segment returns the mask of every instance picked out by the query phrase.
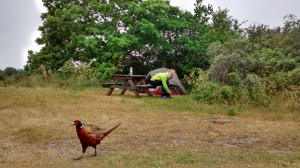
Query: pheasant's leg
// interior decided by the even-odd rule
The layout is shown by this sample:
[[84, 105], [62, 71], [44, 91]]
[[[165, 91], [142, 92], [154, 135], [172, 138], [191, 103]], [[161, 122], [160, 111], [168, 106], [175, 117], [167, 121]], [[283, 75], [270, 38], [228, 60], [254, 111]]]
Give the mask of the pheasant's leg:
[[83, 152], [79, 157], [74, 159], [74, 160], [78, 160], [82, 158], [88, 146], [84, 145], [82, 145], [82, 152]]
[[93, 148], [95, 149], [95, 153], [94, 156], [98, 155], [97, 154], [96, 146]]

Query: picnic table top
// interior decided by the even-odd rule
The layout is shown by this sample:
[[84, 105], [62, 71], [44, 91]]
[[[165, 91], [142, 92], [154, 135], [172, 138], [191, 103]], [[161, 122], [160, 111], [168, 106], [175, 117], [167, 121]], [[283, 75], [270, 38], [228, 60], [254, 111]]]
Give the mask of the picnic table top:
[[147, 76], [148, 75], [136, 75], [122, 74], [113, 74], [113, 77], [134, 77], [141, 78], [139, 77], [143, 78]]

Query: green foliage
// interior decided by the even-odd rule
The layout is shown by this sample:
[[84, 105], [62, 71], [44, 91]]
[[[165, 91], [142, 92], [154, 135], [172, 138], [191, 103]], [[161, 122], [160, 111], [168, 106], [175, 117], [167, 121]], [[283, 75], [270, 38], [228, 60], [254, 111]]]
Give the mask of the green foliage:
[[[300, 20], [294, 15], [286, 15], [284, 27], [270, 28], [266, 25], [254, 24], [245, 29], [240, 28], [240, 23], [229, 15], [229, 10], [219, 8], [215, 11], [211, 5], [204, 5], [202, 0], [196, 0], [194, 14], [181, 10], [177, 7], [171, 6], [169, 1], [161, 0], [141, 0], [129, 1], [121, 0], [115, 1], [91, 0], [87, 1], [77, 0], [43, 0], [43, 4], [47, 8], [47, 12], [42, 14], [43, 25], [39, 27], [42, 36], [35, 41], [44, 47], [38, 52], [28, 51], [28, 61], [25, 67], [26, 71], [32, 74], [37, 72], [39, 65], [42, 64], [54, 73], [54, 77], [67, 84], [88, 85], [84, 82], [98, 80], [103, 81], [110, 80], [113, 73], [127, 73], [130, 66], [134, 68], [135, 74], [145, 74], [154, 69], [161, 67], [175, 68], [180, 78], [184, 77], [186, 85], [195, 91], [196, 99], [212, 103], [219, 103], [234, 104], [240, 99], [243, 93], [247, 93], [248, 99], [257, 104], [268, 105], [270, 95], [275, 95], [292, 87], [299, 84], [300, 50]], [[74, 63], [80, 63], [77, 67]]]
[[235, 87], [229, 86], [224, 85], [224, 86], [216, 84], [217, 83], [209, 83], [206, 87], [201, 90], [199, 90], [195, 91], [195, 98], [196, 100], [200, 100], [211, 104], [217, 103], [228, 104], [236, 104], [239, 99], [241, 96], [241, 91], [240, 89]]
[[96, 69], [95, 71], [97, 79], [99, 79], [101, 81], [105, 81], [112, 78], [112, 75], [116, 72], [117, 72], [118, 69], [113, 64], [107, 63], [96, 63]]
[[227, 115], [230, 116], [236, 116], [236, 110], [233, 108], [231, 108], [227, 111]]
[[212, 104], [213, 103], [218, 103], [216, 102], [218, 87], [219, 89], [219, 85], [218, 85], [214, 83], [210, 83], [206, 85], [208, 86], [200, 90], [194, 90], [195, 94], [196, 94], [195, 99], [198, 100], [204, 101]]
[[207, 72], [204, 71], [200, 69], [196, 69], [198, 70], [193, 71], [190, 76], [186, 76], [185, 79], [189, 85], [192, 85], [194, 89], [193, 91], [195, 96], [195, 99], [198, 100], [210, 103], [218, 103], [231, 104], [235, 104], [240, 97], [241, 97], [242, 93], [241, 89], [239, 87], [233, 86], [221, 85], [210, 81]]
[[229, 9], [220, 9], [220, 7], [217, 11], [212, 14], [212, 21], [213, 33], [211, 36], [219, 41], [223, 43], [231, 39], [232, 38], [239, 37], [242, 32], [243, 31], [239, 28], [240, 26], [240, 25], [236, 19], [232, 19], [232, 17], [228, 16]]
[[249, 41], [249, 42], [254, 43], [257, 49], [266, 48], [274, 48], [278, 47], [278, 43], [281, 38], [282, 40], [282, 33], [280, 33], [281, 29], [280, 28], [270, 29], [269, 26], [261, 24], [254, 24], [245, 29], [246, 31], [246, 35]]
[[241, 77], [239, 73], [240, 72], [230, 72], [232, 73], [228, 73], [228, 81], [229, 85], [239, 87], [241, 82]]
[[269, 77], [265, 78], [266, 82], [266, 88], [267, 88], [266, 92], [273, 95], [279, 92], [280, 91], [284, 90], [290, 83], [288, 78], [288, 74], [283, 72], [277, 72], [275, 73], [270, 75]]
[[[13, 85], [17, 86], [25, 80], [28, 76], [25, 72], [26, 71], [21, 70], [17, 70], [16, 73], [14, 70], [14, 74], [9, 76], [7, 76], [3, 73], [2, 72], [3, 77], [2, 75], [2, 80], [0, 79], [0, 86], [6, 86]], [[0, 73], [0, 77], [1, 79], [1, 71]]]
[[[228, 16], [228, 10], [222, 10], [214, 11], [211, 5], [204, 5], [201, 0], [197, 0], [195, 4], [195, 14], [181, 10], [177, 7], [171, 6], [169, 1], [161, 0], [138, 0], [129, 2], [124, 0], [116, 1], [101, 1], [95, 0], [85, 1], [75, 0], [71, 1], [47, 0], [43, 0], [44, 6], [48, 9], [47, 13], [42, 14], [43, 25], [39, 27], [42, 36], [36, 40], [37, 43], [44, 46], [40, 52], [35, 53], [32, 51], [28, 51], [28, 61], [25, 69], [32, 73], [37, 69], [39, 64], [43, 64], [51, 70], [56, 71], [62, 67], [69, 59], [86, 63], [90, 63], [92, 59], [98, 62], [112, 64], [123, 73], [128, 66], [134, 66], [137, 73], [142, 73], [160, 67], [170, 67], [176, 69], [180, 78], [191, 71], [194, 67], [206, 69], [209, 67], [206, 51], [208, 46], [214, 41], [218, 40], [224, 42], [238, 34], [238, 26], [237, 21]], [[213, 24], [210, 23], [210, 19], [214, 19]]]
[[220, 87], [220, 100], [223, 101], [225, 102], [223, 103], [235, 103], [236, 101], [239, 97], [240, 96], [236, 93], [238, 92], [235, 92], [235, 88], [234, 88], [230, 86], [224, 86]]
[[89, 86], [94, 86], [96, 82], [95, 72], [94, 68], [90, 66], [90, 64], [83, 63], [77, 62], [77, 63], [72, 60], [70, 60], [66, 62], [62, 68], [61, 68], [54, 74], [54, 78], [60, 82], [60, 85], [72, 86], [76, 87]]
[[284, 72], [290, 71], [296, 67], [296, 61], [292, 58], [286, 57], [282, 51], [277, 48], [273, 49], [265, 48], [263, 49], [254, 51], [254, 52], [249, 55], [248, 59], [250, 60], [251, 64], [257, 64], [256, 69], [252, 69], [252, 71], [258, 74], [263, 77], [266, 77], [274, 73], [279, 71]]
[[[211, 64], [209, 70], [209, 74], [213, 80], [224, 84], [228, 84], [232, 82], [236, 85], [237, 85], [235, 82], [241, 81], [239, 79], [246, 75], [249, 64], [247, 64], [246, 53], [250, 50], [245, 39], [241, 39], [239, 38], [237, 39], [233, 39], [223, 44], [219, 42], [212, 43], [208, 50], [208, 55], [210, 59]], [[234, 77], [231, 75], [237, 75], [232, 80], [236, 80], [236, 81], [229, 81], [229, 75], [230, 73], [232, 78]]]
[[288, 77], [291, 83], [291, 84], [296, 85], [300, 85], [300, 67], [298, 67], [288, 73]]
[[18, 73], [18, 70], [12, 67], [9, 67], [5, 68], [3, 72], [5, 76], [12, 76]]
[[209, 79], [208, 73], [205, 71], [201, 69], [194, 69], [190, 74], [185, 76], [184, 79], [185, 80], [187, 85], [190, 86], [192, 86], [194, 90], [202, 90], [208, 86], [210, 82]]
[[207, 71], [209, 75], [209, 81], [224, 85], [228, 85], [237, 87], [243, 90], [247, 90], [249, 99], [256, 104], [265, 105], [270, 104], [270, 95], [275, 95], [290, 88], [294, 85], [298, 83], [299, 76], [298, 78], [299, 57], [291, 45], [295, 44], [286, 40], [291, 38], [291, 32], [298, 29], [300, 22], [294, 18], [289, 22], [285, 29], [289, 29], [289, 31], [285, 30], [282, 32], [280, 28], [271, 29], [264, 25], [258, 25], [250, 26], [246, 31], [246, 38], [241, 38], [231, 39], [225, 43], [215, 42], [210, 45], [207, 53], [209, 58], [210, 66], [209, 70]]
[[239, 55], [235, 54], [233, 55], [220, 55], [216, 57], [215, 58], [213, 61], [209, 70], [210, 75], [212, 78], [212, 79], [224, 84], [228, 84], [229, 83], [228, 74], [233, 72], [238, 68], [239, 68], [238, 66], [242, 67], [243, 65], [243, 63]]
[[58, 74], [61, 79], [65, 80], [74, 79], [77, 75], [76, 76], [77, 70], [77, 68], [76, 68], [73, 60], [68, 60], [63, 66], [62, 68], [58, 70]]
[[262, 79], [257, 76], [258, 75], [252, 74], [248, 74], [245, 80], [244, 81], [245, 88], [248, 90], [248, 96], [255, 104], [259, 105], [268, 106], [270, 103], [270, 96], [269, 98], [266, 94], [265, 87], [265, 83], [263, 83]]

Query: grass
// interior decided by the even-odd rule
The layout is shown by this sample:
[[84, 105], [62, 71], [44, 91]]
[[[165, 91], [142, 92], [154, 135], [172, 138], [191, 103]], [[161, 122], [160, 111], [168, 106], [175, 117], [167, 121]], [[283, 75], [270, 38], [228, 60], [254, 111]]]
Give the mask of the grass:
[[[294, 106], [295, 102], [286, 103], [275, 99], [270, 107], [254, 107], [250, 105], [238, 105], [229, 107], [225, 106], [209, 105], [195, 102], [190, 95], [184, 96], [176, 96], [169, 100], [164, 100], [155, 96], [149, 97], [145, 94], [139, 99], [134, 97], [133, 93], [128, 92], [121, 96], [114, 92], [112, 96], [106, 96], [106, 89], [98, 88], [75, 90], [77, 89], [60, 89], [56, 87], [0, 87], [0, 140], [0, 167], [140, 167], [225, 167], [300, 167], [300, 113], [299, 106]], [[110, 128], [120, 122], [124, 123], [110, 135], [104, 139], [98, 147], [98, 155], [93, 157], [93, 149], [89, 147], [82, 160], [76, 161], [72, 160], [81, 154], [81, 146], [76, 134], [75, 128], [71, 125], [77, 118], [84, 123], [95, 124], [105, 128]]]

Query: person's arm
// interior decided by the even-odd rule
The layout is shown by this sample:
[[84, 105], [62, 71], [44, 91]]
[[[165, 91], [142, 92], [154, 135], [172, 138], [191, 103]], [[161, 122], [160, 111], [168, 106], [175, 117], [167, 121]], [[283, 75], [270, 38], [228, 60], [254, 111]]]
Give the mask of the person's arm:
[[162, 84], [165, 90], [168, 94], [171, 94], [171, 92], [168, 87], [167, 83], [168, 77], [167, 76], [163, 76], [162, 79]]

